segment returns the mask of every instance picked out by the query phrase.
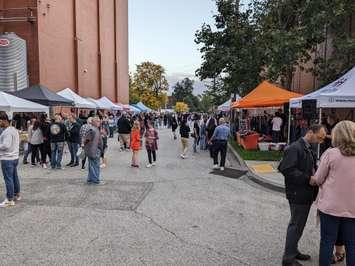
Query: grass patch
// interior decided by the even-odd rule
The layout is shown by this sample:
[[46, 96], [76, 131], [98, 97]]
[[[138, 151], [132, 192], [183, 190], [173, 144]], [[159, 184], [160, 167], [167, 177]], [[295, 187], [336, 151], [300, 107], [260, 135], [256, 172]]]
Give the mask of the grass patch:
[[283, 151], [269, 151], [249, 150], [245, 150], [239, 145], [237, 143], [234, 139], [230, 138], [229, 142], [237, 153], [240, 155], [243, 160], [258, 161], [279, 161], [281, 160], [283, 155]]

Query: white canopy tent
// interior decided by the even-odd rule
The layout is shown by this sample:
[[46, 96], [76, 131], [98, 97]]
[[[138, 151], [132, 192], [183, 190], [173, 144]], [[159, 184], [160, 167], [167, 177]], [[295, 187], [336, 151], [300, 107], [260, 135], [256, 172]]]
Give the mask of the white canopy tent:
[[95, 104], [96, 108], [97, 109], [110, 110], [111, 108], [111, 107], [106, 105], [99, 101], [92, 98], [87, 98], [85, 99]]
[[74, 102], [74, 106], [78, 108], [89, 109], [96, 109], [96, 104], [80, 96], [74, 92], [69, 88], [67, 88], [63, 90], [57, 93], [57, 94]]
[[[316, 91], [299, 98], [291, 99], [290, 102], [290, 108], [301, 108], [303, 100], [317, 100], [317, 108], [319, 108], [319, 121], [322, 121], [322, 108], [355, 108], [355, 67], [354, 67], [344, 75], [338, 79], [324, 87], [323, 87]], [[289, 115], [289, 127], [291, 120], [291, 109]], [[290, 133], [287, 140], [290, 141]], [[319, 155], [319, 144], [318, 146], [318, 157]]]
[[7, 112], [8, 114], [12, 114], [16, 112], [30, 112], [49, 113], [49, 107], [32, 102], [15, 96], [9, 94], [4, 92], [0, 92], [0, 110]]
[[117, 111], [118, 110], [122, 111], [123, 109], [124, 108], [120, 106], [113, 103], [111, 100], [104, 96], [105, 97], [103, 97], [98, 100], [97, 101], [103, 105], [108, 107], [108, 109]]
[[[232, 99], [229, 99], [229, 100], [222, 104], [223, 105], [218, 106], [217, 110], [219, 111], [226, 112], [230, 111], [232, 103]], [[236, 101], [240, 100], [241, 98], [238, 94], [236, 97]]]
[[355, 67], [354, 67], [344, 75], [335, 81], [320, 89], [304, 96], [299, 98], [295, 98], [290, 100], [290, 108], [302, 108], [302, 100], [317, 100], [317, 108], [355, 108]]

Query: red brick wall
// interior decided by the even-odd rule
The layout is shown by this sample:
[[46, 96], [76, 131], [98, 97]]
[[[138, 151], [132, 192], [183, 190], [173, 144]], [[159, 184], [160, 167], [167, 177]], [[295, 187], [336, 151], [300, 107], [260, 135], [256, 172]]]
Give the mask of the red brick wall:
[[[128, 103], [128, 0], [40, 0], [38, 4], [38, 23], [20, 22], [0, 23], [0, 31], [12, 31], [28, 41], [28, 60], [30, 79], [30, 85], [40, 83], [56, 91], [69, 87], [76, 91], [81, 95], [96, 98], [107, 95], [111, 100]], [[29, 6], [37, 6], [37, 0], [0, 0], [0, 9]], [[115, 72], [115, 42], [116, 46], [118, 67]], [[114, 23], [115, 3], [116, 1], [116, 37]], [[100, 12], [100, 21], [97, 19]]]
[[[29, 80], [29, 84], [35, 84], [39, 82], [39, 70], [38, 53], [37, 22], [32, 22], [23, 21], [19, 22], [0, 22], [0, 33], [7, 32], [13, 32], [26, 41], [27, 45], [27, 60]], [[1, 15], [7, 18], [14, 17], [25, 17], [30, 14], [26, 9], [18, 10], [13, 10], [13, 8], [22, 8], [33, 7], [35, 8], [37, 4], [37, 0], [0, 0], [0, 15]], [[37, 15], [36, 8], [33, 11], [33, 16]]]
[[76, 89], [75, 79], [74, 46], [74, 17], [72, 5], [72, 0], [63, 0], [59, 1], [47, 0], [42, 0], [38, 5], [38, 21], [39, 43], [40, 80], [40, 83], [55, 91], [58, 91], [67, 88]]
[[101, 60], [101, 73], [102, 77], [101, 82], [102, 90], [102, 94], [107, 97], [111, 99], [112, 101], [116, 101], [115, 69], [115, 33], [114, 20], [115, 22], [114, 13], [114, 0], [100, 1], [100, 32], [101, 38], [100, 42]]

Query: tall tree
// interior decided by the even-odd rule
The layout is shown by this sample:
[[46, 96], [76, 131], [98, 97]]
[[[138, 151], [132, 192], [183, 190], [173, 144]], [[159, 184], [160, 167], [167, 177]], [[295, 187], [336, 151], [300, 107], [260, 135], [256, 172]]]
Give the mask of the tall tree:
[[195, 112], [200, 110], [200, 101], [198, 97], [193, 94], [194, 86], [194, 81], [188, 78], [186, 78], [181, 81], [176, 83], [174, 87], [173, 88], [174, 90], [172, 94], [172, 98], [173, 98], [175, 103], [178, 102], [182, 102], [186, 103], [189, 107], [189, 111]]
[[130, 87], [130, 99], [136, 103], [138, 99], [151, 108], [158, 109], [164, 107], [167, 100], [167, 93], [169, 86], [167, 81], [165, 72], [164, 68], [160, 65], [149, 62], [143, 62], [137, 66], [136, 72], [134, 73], [132, 81]]

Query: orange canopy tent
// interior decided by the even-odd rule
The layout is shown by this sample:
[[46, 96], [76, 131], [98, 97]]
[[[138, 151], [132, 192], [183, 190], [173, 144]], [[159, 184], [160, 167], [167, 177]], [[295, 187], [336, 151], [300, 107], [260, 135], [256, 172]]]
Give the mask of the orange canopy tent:
[[258, 85], [255, 89], [243, 98], [232, 105], [233, 108], [249, 108], [270, 107], [274, 107], [281, 106], [286, 103], [292, 98], [302, 97], [303, 95], [286, 90], [279, 87], [267, 81], [263, 81], [262, 83]]

